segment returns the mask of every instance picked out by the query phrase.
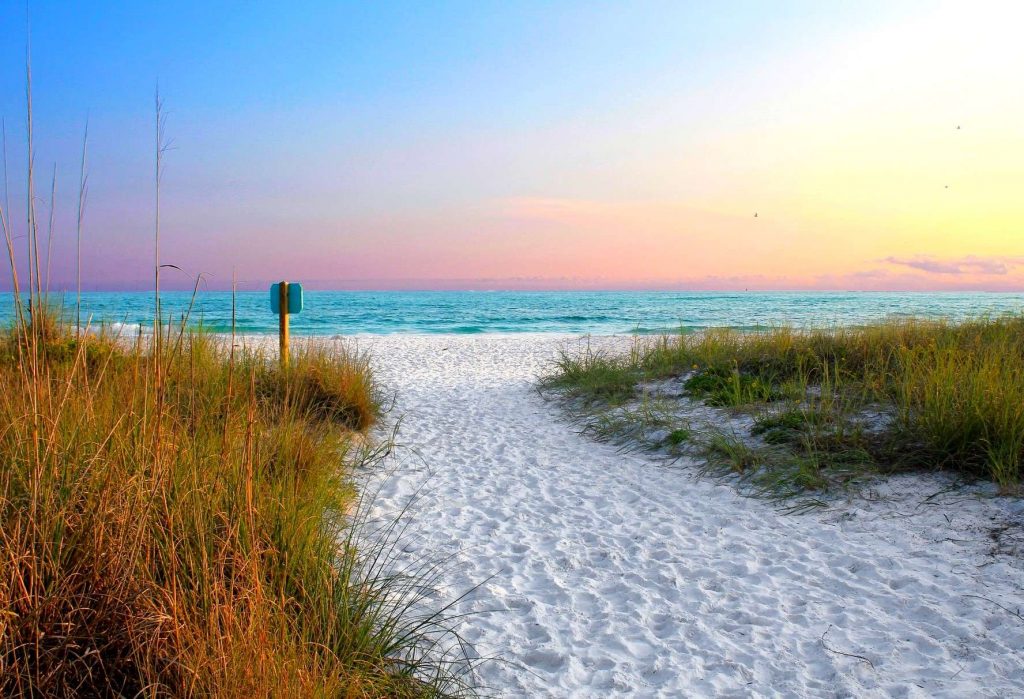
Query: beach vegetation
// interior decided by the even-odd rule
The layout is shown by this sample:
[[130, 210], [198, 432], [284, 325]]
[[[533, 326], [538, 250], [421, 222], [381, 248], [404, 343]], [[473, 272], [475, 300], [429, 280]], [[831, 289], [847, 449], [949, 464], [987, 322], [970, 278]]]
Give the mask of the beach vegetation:
[[[334, 342], [297, 347], [286, 369], [260, 348], [231, 336], [205, 334], [185, 317], [172, 324], [160, 310], [160, 279], [160, 253], [160, 172], [167, 147], [161, 101], [156, 98], [156, 195], [154, 309], [151, 325], [127, 336], [82, 318], [79, 298], [72, 313], [53, 306], [41, 270], [49, 268], [49, 246], [41, 253], [33, 183], [31, 85], [28, 81], [27, 229], [17, 236], [6, 201], [0, 205], [0, 216], [13, 288], [11, 321], [0, 337], [0, 695], [34, 697], [120, 696], [141, 697], [443, 697], [469, 694], [471, 668], [445, 609], [433, 597], [443, 567], [432, 561], [397, 564], [398, 521], [374, 522], [355, 484], [355, 472], [375, 467], [388, 454], [392, 440], [368, 432], [381, 415], [382, 399], [367, 357]], [[84, 143], [79, 202], [79, 244], [86, 177]], [[27, 258], [18, 263], [20, 240], [26, 240]]]
[[443, 626], [440, 614], [420, 607], [431, 580], [387, 572], [388, 545], [362, 537], [358, 495], [352, 484], [352, 470], [374, 464], [383, 452], [361, 436], [379, 415], [379, 397], [366, 358], [335, 345], [317, 345], [298, 351], [284, 372], [261, 351], [199, 333], [168, 330], [158, 351], [153, 336], [116, 337], [106, 332], [80, 332], [37, 310], [28, 322], [0, 332], [0, 378], [4, 387], [0, 409], [0, 627], [0, 693], [9, 696], [441, 696], [459, 693], [463, 683], [438, 651]]
[[[651, 381], [678, 381], [684, 389], [677, 400], [677, 413], [695, 403], [725, 410], [718, 418], [726, 423], [737, 414], [750, 416], [738, 436], [708, 429], [688, 441], [707, 462], [750, 477], [756, 472], [768, 491], [788, 497], [799, 492], [830, 490], [873, 475], [922, 469], [949, 471], [964, 477], [992, 480], [1003, 493], [1020, 493], [1021, 464], [1024, 459], [1024, 317], [1010, 316], [961, 320], [895, 319], [864, 326], [814, 329], [777, 328], [753, 332], [719, 329], [636, 342], [626, 354], [563, 351], [542, 387], [574, 400], [565, 404], [586, 424], [585, 406], [600, 406], [611, 395], [619, 406], [638, 401]], [[623, 432], [603, 436], [619, 439]]]

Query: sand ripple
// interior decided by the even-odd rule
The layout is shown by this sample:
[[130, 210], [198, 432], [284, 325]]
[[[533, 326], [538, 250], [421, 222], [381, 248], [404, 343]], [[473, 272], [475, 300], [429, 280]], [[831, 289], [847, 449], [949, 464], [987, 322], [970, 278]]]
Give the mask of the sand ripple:
[[1023, 511], [1019, 501], [982, 499], [964, 492], [924, 499], [943, 488], [943, 478], [903, 477], [878, 487], [873, 500], [855, 500], [812, 515], [784, 516], [762, 501], [740, 497], [731, 486], [695, 480], [686, 464], [669, 467], [577, 436], [533, 389], [534, 378], [565, 338], [549, 336], [386, 336], [359, 340], [373, 352], [383, 380], [397, 391], [402, 442], [417, 449], [422, 459], [405, 458], [375, 504], [379, 514], [396, 513], [422, 485], [424, 491], [412, 507], [417, 529], [406, 555], [455, 555], [445, 575], [444, 594], [454, 597], [479, 584], [479, 590], [456, 605], [456, 613], [488, 609], [461, 627], [479, 654], [503, 659], [483, 666], [480, 681], [501, 696], [895, 696], [900, 697], [1024, 695], [1024, 622], [994, 605], [1024, 609], [1024, 557], [1018, 544]]

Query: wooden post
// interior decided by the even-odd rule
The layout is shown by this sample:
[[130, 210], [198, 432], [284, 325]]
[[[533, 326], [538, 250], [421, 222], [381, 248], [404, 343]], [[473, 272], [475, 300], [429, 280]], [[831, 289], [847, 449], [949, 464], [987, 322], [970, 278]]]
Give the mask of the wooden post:
[[289, 328], [288, 305], [288, 281], [281, 281], [279, 285], [279, 337], [280, 363], [282, 368], [287, 368], [289, 361]]

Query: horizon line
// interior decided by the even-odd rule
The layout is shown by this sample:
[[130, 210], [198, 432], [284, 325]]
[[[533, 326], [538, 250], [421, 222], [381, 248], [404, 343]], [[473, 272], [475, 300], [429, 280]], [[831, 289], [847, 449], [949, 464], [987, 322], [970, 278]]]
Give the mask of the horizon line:
[[[919, 287], [897, 286], [881, 288], [816, 287], [808, 286], [753, 286], [749, 287], [717, 286], [628, 285], [614, 286], [481, 286], [478, 281], [474, 286], [453, 284], [432, 286], [411, 284], [407, 285], [359, 285], [334, 282], [324, 283], [319, 280], [302, 281], [295, 279], [292, 283], [302, 283], [306, 291], [321, 292], [402, 293], [460, 292], [473, 293], [556, 293], [560, 292], [615, 293], [631, 292], [650, 293], [912, 293], [930, 294], [961, 293], [1024, 294], [1024, 286], [1002, 288], [998, 287], [965, 285], [957, 287]], [[83, 285], [81, 293], [154, 293], [153, 287], [140, 283], [102, 286]], [[234, 291], [247, 294], [264, 292], [279, 279], [236, 282]], [[232, 287], [223, 285], [204, 285], [199, 288], [198, 293], [231, 293]], [[193, 292], [194, 285], [161, 285], [160, 292]], [[64, 295], [77, 293], [77, 288], [60, 285], [43, 293]], [[8, 285], [0, 286], [0, 293], [13, 295], [13, 289]], [[24, 288], [19, 293], [28, 293]]]

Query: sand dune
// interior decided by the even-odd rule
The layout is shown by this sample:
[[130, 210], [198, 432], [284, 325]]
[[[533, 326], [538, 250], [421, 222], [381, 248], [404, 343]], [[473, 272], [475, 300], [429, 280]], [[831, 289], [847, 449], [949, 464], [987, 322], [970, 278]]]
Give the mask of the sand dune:
[[[395, 514], [422, 487], [410, 510], [415, 522], [404, 556], [455, 555], [445, 574], [443, 594], [450, 600], [474, 586], [481, 587], [455, 607], [456, 613], [481, 611], [460, 626], [479, 654], [501, 659], [481, 666], [480, 681], [500, 696], [1007, 696], [1024, 694], [1024, 621], [999, 607], [1024, 608], [1024, 554], [1021, 543], [1024, 509], [1018, 500], [981, 498], [982, 488], [935, 495], [949, 484], [941, 477], [901, 477], [875, 487], [870, 496], [808, 515], [784, 516], [763, 501], [742, 497], [729, 485], [694, 479], [689, 464], [669, 466], [579, 437], [535, 391], [533, 383], [565, 336], [404, 336], [362, 337], [385, 383], [397, 392], [396, 414], [403, 416], [396, 472], [376, 499], [376, 514]], [[625, 338], [603, 338], [597, 342], [624, 343]]]

